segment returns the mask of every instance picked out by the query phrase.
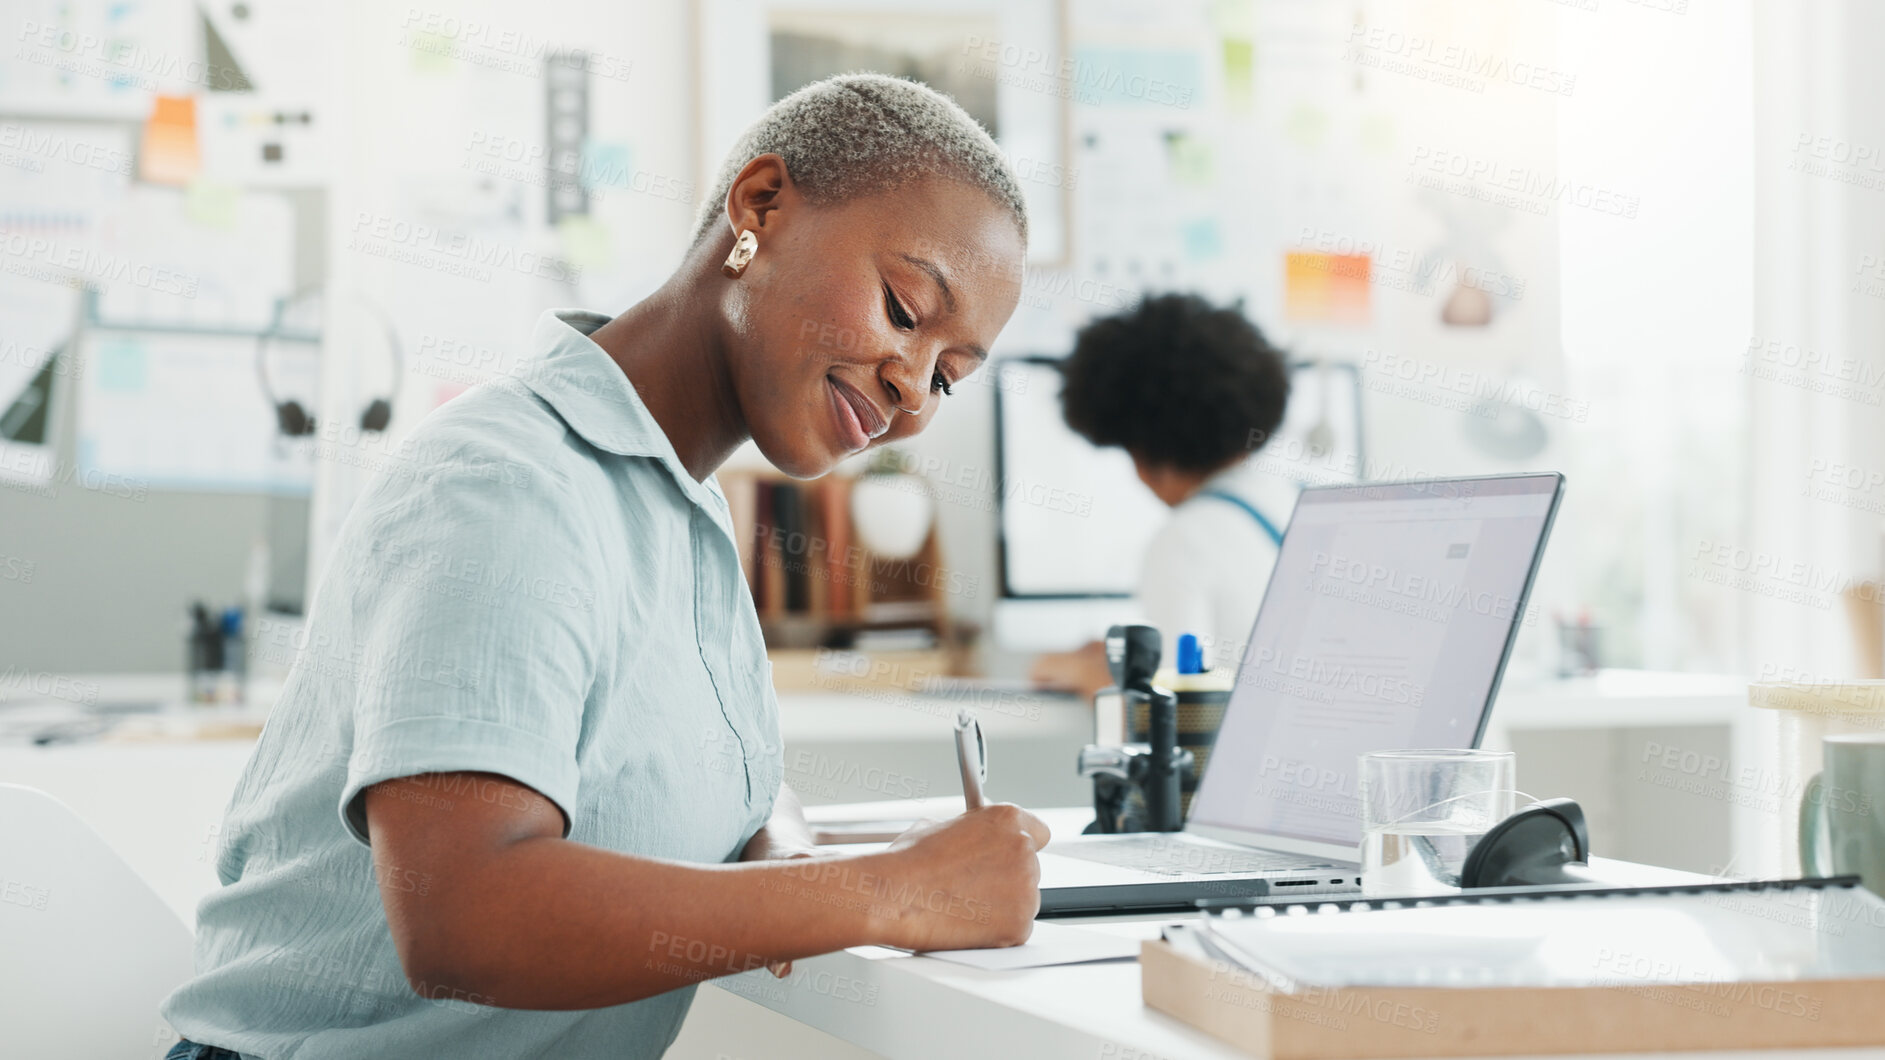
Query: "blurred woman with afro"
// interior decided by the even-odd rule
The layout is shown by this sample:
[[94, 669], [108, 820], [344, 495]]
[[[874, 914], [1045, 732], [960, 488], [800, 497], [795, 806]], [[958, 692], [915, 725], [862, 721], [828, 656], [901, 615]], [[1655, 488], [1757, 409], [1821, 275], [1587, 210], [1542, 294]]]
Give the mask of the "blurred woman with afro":
[[[1160, 628], [1165, 641], [1164, 665], [1175, 664], [1177, 635], [1195, 633], [1206, 648], [1206, 666], [1236, 666], [1261, 601], [1297, 491], [1294, 483], [1260, 470], [1253, 458], [1283, 422], [1290, 388], [1286, 357], [1236, 308], [1217, 307], [1192, 294], [1150, 295], [1129, 311], [1092, 321], [1078, 333], [1074, 350], [1063, 363], [1062, 407], [1067, 425], [1097, 446], [1123, 448], [1132, 458], [1141, 481], [1173, 511], [1146, 549], [1136, 602], [1144, 620]], [[1032, 672], [1037, 684], [1088, 694], [1111, 683], [1099, 641], [1078, 650], [1041, 656]]]

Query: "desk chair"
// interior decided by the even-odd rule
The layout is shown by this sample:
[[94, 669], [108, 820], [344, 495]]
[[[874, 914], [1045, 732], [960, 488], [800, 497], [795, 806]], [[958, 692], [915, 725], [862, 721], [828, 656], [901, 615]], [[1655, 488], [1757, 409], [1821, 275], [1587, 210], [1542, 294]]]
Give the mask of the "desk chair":
[[192, 932], [106, 843], [64, 804], [37, 789], [0, 783], [0, 997], [8, 1014], [3, 1029], [6, 1055], [94, 1057], [104, 1060], [159, 1057], [176, 1039], [157, 1014], [160, 1001], [192, 973]]

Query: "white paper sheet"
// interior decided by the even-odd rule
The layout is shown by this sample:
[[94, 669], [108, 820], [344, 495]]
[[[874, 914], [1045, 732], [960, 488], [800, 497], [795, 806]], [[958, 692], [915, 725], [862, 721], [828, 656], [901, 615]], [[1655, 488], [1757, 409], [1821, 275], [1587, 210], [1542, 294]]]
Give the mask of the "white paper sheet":
[[266, 194], [240, 194], [210, 207], [202, 191], [138, 185], [129, 189], [111, 219], [101, 226], [94, 253], [78, 256], [85, 277], [99, 286], [98, 315], [106, 323], [122, 326], [146, 324], [263, 330], [272, 322], [278, 300], [291, 295], [294, 239], [293, 209], [284, 197]]
[[1017, 947], [924, 952], [922, 956], [982, 969], [999, 971], [1137, 958], [1141, 943], [1134, 938], [1044, 921], [1036, 921], [1029, 942]]

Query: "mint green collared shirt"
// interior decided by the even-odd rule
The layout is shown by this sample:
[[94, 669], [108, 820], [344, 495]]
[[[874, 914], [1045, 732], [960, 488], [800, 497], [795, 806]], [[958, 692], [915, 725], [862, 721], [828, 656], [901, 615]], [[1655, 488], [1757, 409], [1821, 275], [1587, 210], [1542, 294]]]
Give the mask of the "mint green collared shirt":
[[[564, 310], [543, 315], [533, 333], [534, 354], [514, 375], [477, 386], [428, 416], [348, 515], [287, 681], [224, 817], [216, 860], [222, 887], [199, 905], [195, 976], [166, 1001], [162, 1014], [183, 1037], [272, 1060], [378, 1057], [659, 1057], [676, 1036], [694, 989], [585, 1013], [495, 1009], [447, 983], [416, 992], [400, 969], [370, 855], [360, 793], [383, 780], [424, 773], [482, 771], [516, 779], [557, 804], [570, 840], [624, 853], [702, 863], [729, 862], [769, 816], [783, 775], [775, 700], [760, 630], [718, 484], [695, 482], [617, 364], [587, 336], [608, 318]], [[495, 784], [439, 784], [402, 794], [448, 814], [454, 802], [502, 797]], [[444, 883], [411, 866], [381, 865], [391, 885], [423, 895]]]

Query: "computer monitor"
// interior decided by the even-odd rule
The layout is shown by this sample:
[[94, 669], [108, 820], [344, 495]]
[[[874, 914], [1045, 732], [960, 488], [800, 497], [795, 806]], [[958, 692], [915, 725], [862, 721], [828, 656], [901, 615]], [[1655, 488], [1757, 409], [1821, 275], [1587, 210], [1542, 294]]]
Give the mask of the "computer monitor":
[[[1170, 511], [1138, 480], [1130, 458], [1122, 450], [1097, 448], [1066, 426], [1059, 401], [1062, 382], [1059, 360], [1045, 357], [1006, 358], [989, 367], [995, 373], [997, 480], [1001, 592], [1004, 600], [1063, 600], [1128, 598], [1136, 589], [1145, 549]], [[1356, 481], [1363, 476], [1359, 374], [1353, 365], [1302, 363], [1291, 366], [1292, 395], [1283, 425], [1255, 456], [1279, 476], [1304, 484]], [[1320, 423], [1329, 448], [1311, 453], [1309, 435]]]
[[1301, 493], [1247, 644], [1207, 770], [1192, 804], [1188, 827], [1201, 832], [1263, 833], [1268, 846], [1303, 844], [1301, 849], [1352, 848], [1360, 841], [1356, 759], [1365, 752], [1384, 749], [1477, 747], [1519, 628], [1562, 491], [1562, 475], [1542, 474], [1310, 488]]

